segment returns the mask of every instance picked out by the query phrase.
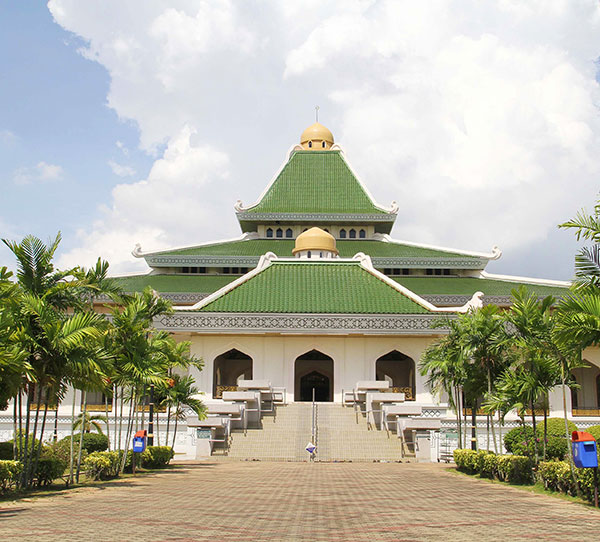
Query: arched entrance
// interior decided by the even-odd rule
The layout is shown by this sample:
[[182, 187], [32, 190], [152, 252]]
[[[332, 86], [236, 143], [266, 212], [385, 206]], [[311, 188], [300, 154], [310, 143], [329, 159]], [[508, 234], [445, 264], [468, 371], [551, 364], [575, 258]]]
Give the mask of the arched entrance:
[[333, 358], [316, 350], [312, 350], [296, 358], [295, 364], [295, 386], [294, 395], [295, 401], [312, 401], [313, 387], [315, 391], [315, 400], [321, 402], [329, 402], [333, 401]]
[[227, 352], [216, 357], [214, 361], [213, 372], [213, 398], [221, 398], [223, 391], [235, 390], [239, 379], [252, 379], [252, 358], [236, 349], [232, 349]]
[[415, 364], [413, 359], [396, 350], [394, 350], [377, 359], [375, 368], [376, 372], [376, 380], [386, 380], [394, 390], [405, 394], [407, 400], [415, 400]]

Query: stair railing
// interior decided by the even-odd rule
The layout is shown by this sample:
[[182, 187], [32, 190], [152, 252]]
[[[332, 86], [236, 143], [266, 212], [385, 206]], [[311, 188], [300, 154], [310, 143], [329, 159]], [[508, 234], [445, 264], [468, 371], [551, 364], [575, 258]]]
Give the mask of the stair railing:
[[[316, 448], [317, 442], [318, 437], [317, 432], [317, 407], [315, 399], [315, 387], [312, 390], [312, 411], [311, 434], [311, 442]], [[310, 457], [311, 461], [314, 461], [315, 457], [315, 452], [313, 452]]]

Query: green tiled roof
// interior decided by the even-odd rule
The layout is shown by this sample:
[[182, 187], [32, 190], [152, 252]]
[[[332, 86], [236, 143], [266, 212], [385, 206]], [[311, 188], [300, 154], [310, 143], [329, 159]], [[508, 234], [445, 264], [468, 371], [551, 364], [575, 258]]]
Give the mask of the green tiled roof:
[[[281, 257], [291, 257], [296, 241], [292, 239], [252, 239], [248, 240], [232, 241], [216, 244], [192, 247], [185, 249], [161, 252], [160, 255], [187, 256], [259, 256], [270, 251]], [[336, 244], [341, 257], [346, 258], [354, 256], [357, 252], [362, 252], [372, 257], [425, 258], [463, 258], [479, 261], [478, 257], [402, 244], [373, 240], [337, 240]]]
[[210, 275], [206, 276], [198, 275], [151, 275], [147, 274], [116, 278], [126, 292], [135, 292], [142, 291], [146, 286], [150, 286], [160, 293], [212, 293], [224, 286], [236, 278], [236, 276], [220, 276]]
[[360, 184], [339, 151], [295, 151], [276, 179], [258, 204], [244, 212], [249, 214], [260, 213], [312, 213], [369, 214], [383, 215], [388, 213], [375, 205]]
[[211, 302], [200, 310], [206, 312], [215, 312], [304, 313], [357, 314], [415, 314], [428, 313], [427, 310], [367, 271], [357, 262], [331, 263], [293, 262], [279, 262], [275, 261], [269, 267], [225, 294]]
[[513, 289], [517, 289], [522, 284], [539, 296], [553, 295], [558, 296], [564, 295], [567, 289], [562, 287], [523, 283], [518, 283], [501, 280], [465, 277], [403, 277], [399, 276], [391, 278], [410, 290], [420, 295], [472, 295], [479, 290], [487, 295], [496, 296], [510, 296]]

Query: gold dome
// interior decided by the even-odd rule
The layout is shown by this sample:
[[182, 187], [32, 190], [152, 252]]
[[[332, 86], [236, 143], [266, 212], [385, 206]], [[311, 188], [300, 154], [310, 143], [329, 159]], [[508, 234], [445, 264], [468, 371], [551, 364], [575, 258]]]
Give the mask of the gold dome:
[[303, 251], [328, 251], [337, 255], [336, 240], [332, 235], [317, 227], [313, 227], [299, 235], [296, 240], [295, 247], [292, 252], [294, 255], [298, 252]]
[[317, 122], [316, 122], [304, 130], [301, 136], [301, 146], [307, 150], [318, 150], [329, 149], [334, 143], [333, 135], [329, 129]]

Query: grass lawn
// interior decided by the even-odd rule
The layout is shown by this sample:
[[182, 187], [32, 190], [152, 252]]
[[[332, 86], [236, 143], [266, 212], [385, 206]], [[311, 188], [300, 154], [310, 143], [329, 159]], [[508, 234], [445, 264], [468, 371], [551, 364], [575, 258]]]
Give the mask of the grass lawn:
[[511, 487], [531, 493], [547, 495], [567, 501], [584, 505], [590, 508], [594, 508], [593, 504], [581, 498], [546, 489], [543, 484], [538, 482], [534, 484], [514, 484], [494, 479], [483, 477], [479, 475], [473, 475], [459, 471], [456, 467], [449, 467], [447, 471], [456, 475], [474, 478], [491, 483]]

